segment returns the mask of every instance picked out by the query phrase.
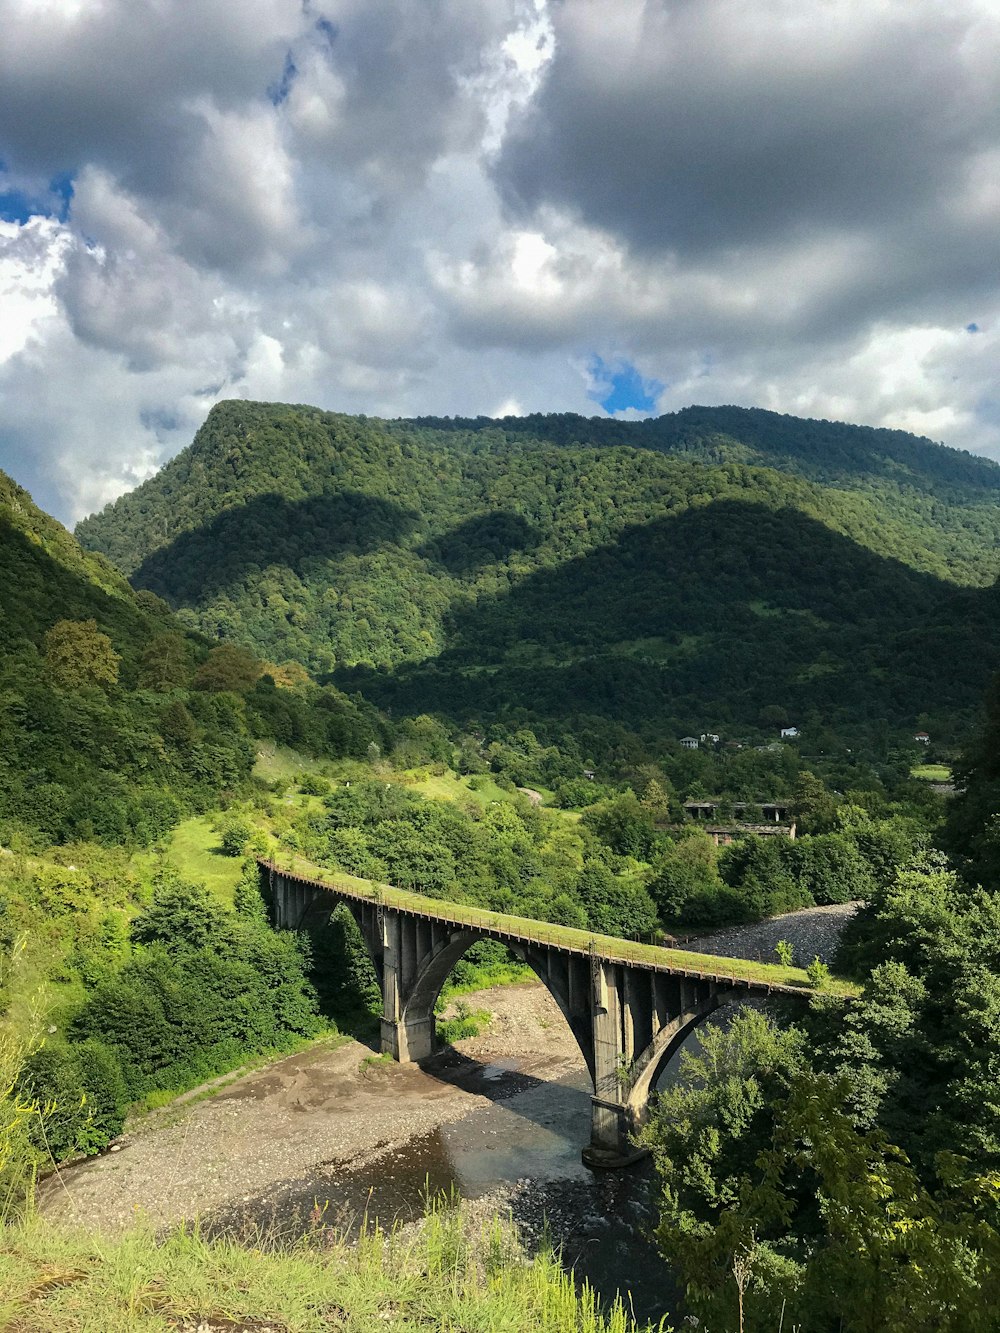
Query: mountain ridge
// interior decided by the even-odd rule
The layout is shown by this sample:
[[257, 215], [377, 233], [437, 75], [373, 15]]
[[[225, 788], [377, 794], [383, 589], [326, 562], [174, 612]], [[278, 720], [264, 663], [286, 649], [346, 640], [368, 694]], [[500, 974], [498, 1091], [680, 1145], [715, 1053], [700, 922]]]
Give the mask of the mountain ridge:
[[[520, 682], [492, 698], [479, 689], [486, 720], [532, 697], [530, 670], [550, 673], [583, 659], [600, 662], [593, 711], [638, 724], [621, 691], [637, 687], [663, 736], [693, 717], [699, 679], [713, 682], [703, 711], [746, 727], [765, 705], [760, 686], [718, 670], [719, 657], [743, 663], [744, 674], [767, 666], [777, 702], [800, 714], [868, 712], [864, 679], [881, 712], [901, 728], [930, 713], [939, 729], [971, 714], [1000, 652], [992, 590], [1000, 555], [1000, 483], [1000, 466], [905, 434], [786, 418], [752, 409], [697, 409], [638, 424], [562, 416], [506, 419], [385, 421], [296, 406], [232, 401], [215, 407], [192, 445], [143, 486], [77, 527], [84, 545], [105, 551], [136, 583], [169, 601], [185, 624], [210, 636], [235, 639], [278, 660], [292, 658], [393, 708], [447, 710], [486, 669]], [[581, 559], [598, 589], [599, 617], [574, 581]], [[576, 705], [570, 671], [548, 713]], [[830, 587], [838, 610], [835, 629], [818, 613]], [[822, 684], [850, 680], [857, 669], [863, 684], [838, 691]], [[768, 583], [784, 587], [785, 601], [769, 606]], [[784, 469], [761, 465], [767, 454], [784, 458]], [[831, 450], [827, 465], [816, 462], [824, 439]], [[962, 645], [959, 656], [941, 651], [946, 640]], [[742, 424], [749, 443], [725, 434]], [[573, 645], [584, 624], [590, 645]], [[536, 699], [551, 694], [540, 674]], [[420, 685], [408, 703], [405, 684]]]

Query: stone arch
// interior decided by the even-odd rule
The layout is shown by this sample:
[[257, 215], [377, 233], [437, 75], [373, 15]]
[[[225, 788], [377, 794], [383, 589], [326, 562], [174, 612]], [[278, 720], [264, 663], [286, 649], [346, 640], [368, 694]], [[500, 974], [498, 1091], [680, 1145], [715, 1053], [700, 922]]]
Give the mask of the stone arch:
[[470, 930], [461, 929], [452, 933], [448, 942], [428, 957], [418, 961], [423, 964], [414, 977], [405, 994], [401, 996], [400, 1015], [402, 1021], [409, 1022], [433, 1016], [434, 1005], [445, 982], [456, 964], [472, 945], [483, 937]]
[[[595, 1063], [593, 1039], [593, 1016], [588, 997], [583, 1004], [579, 976], [574, 977], [575, 960], [571, 957], [565, 958], [565, 973], [553, 969], [553, 954], [546, 952], [538, 952], [527, 946], [510, 950], [530, 967], [556, 1003], [577, 1043], [592, 1081], [595, 1082]], [[589, 961], [582, 970], [578, 968], [577, 972], [585, 972], [583, 980], [589, 988]], [[574, 988], [574, 979], [578, 982]]]
[[340, 907], [346, 908], [356, 924], [366, 951], [375, 971], [380, 987], [383, 983], [384, 967], [384, 955], [379, 924], [377, 904], [337, 893], [334, 889], [293, 884], [290, 892], [286, 892], [283, 910], [280, 915], [276, 914], [276, 924], [294, 931], [306, 931], [327, 925], [334, 912]]
[[693, 1005], [663, 1025], [633, 1063], [630, 1081], [625, 1099], [634, 1123], [639, 1125], [645, 1117], [651, 1092], [660, 1074], [688, 1037], [702, 1022], [732, 998], [734, 991], [728, 987], [721, 990], [715, 989], [699, 998]]
[[[448, 942], [423, 960], [406, 991], [400, 995], [400, 1022], [406, 1030], [413, 1030], [427, 1024], [432, 1049], [436, 1042], [434, 1027], [434, 1005], [448, 977], [456, 964], [475, 942], [495, 938], [489, 934], [464, 928], [453, 932]], [[568, 971], [565, 977], [553, 973], [551, 955], [539, 953], [524, 945], [512, 947], [508, 941], [499, 940], [531, 968], [556, 1003], [579, 1047], [592, 1080], [594, 1075], [594, 1058], [589, 1006], [582, 1002], [583, 996], [573, 996]]]

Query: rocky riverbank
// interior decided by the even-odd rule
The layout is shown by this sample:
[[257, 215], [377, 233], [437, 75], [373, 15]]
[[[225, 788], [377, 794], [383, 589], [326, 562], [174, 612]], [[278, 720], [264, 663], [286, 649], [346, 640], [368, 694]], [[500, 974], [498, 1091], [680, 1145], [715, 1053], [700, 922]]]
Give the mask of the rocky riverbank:
[[855, 902], [803, 909], [768, 920], [729, 928], [685, 941], [684, 947], [701, 952], [766, 962], [776, 962], [774, 950], [779, 940], [785, 940], [792, 946], [794, 963], [805, 967], [816, 955], [825, 963], [831, 962], [843, 927], [861, 904]]
[[414, 1140], [532, 1086], [583, 1071], [583, 1062], [550, 995], [539, 985], [529, 984], [479, 992], [467, 998], [473, 1008], [485, 1008], [495, 1016], [483, 1036], [460, 1043], [460, 1053], [447, 1052], [425, 1068], [383, 1061], [362, 1043], [319, 1044], [236, 1080], [207, 1098], [172, 1108], [170, 1116], [156, 1115], [121, 1140], [120, 1150], [51, 1176], [41, 1192], [44, 1211], [90, 1227], [112, 1231], [130, 1224], [140, 1212], [157, 1226], [207, 1214], [314, 1177], [316, 1172], [363, 1171]]

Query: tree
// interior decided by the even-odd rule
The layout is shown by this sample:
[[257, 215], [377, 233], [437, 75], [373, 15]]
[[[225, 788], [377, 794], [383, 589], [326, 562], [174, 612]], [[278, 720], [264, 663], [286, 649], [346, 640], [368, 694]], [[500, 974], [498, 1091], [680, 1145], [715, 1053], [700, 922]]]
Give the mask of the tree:
[[236, 813], [228, 813], [220, 822], [219, 828], [221, 849], [225, 855], [235, 857], [244, 855], [248, 846], [260, 832], [257, 827], [247, 815]]
[[808, 770], [803, 770], [797, 779], [793, 800], [793, 811], [801, 832], [806, 833], [824, 832], [834, 827], [835, 814], [838, 804], [837, 800], [822, 781]]
[[688, 1305], [707, 1326], [770, 1333], [779, 1326], [808, 1328], [814, 1333], [993, 1333], [1000, 1276], [995, 1177], [953, 1153], [939, 1158], [943, 1186], [932, 1195], [899, 1149], [877, 1130], [860, 1132], [843, 1109], [845, 1086], [808, 1068], [801, 1033], [775, 1030], [761, 1015], [738, 1017], [728, 1033], [708, 1029], [702, 1056], [682, 1058], [681, 1082], [658, 1099], [641, 1139], [651, 1149], [662, 1184], [657, 1243], [685, 1285]]
[[656, 836], [651, 811], [643, 806], [633, 792], [629, 790], [614, 798], [600, 802], [589, 809], [582, 816], [583, 825], [592, 830], [598, 838], [619, 855], [632, 856], [640, 860], [648, 860], [652, 854], [656, 843]]
[[182, 700], [174, 699], [167, 704], [160, 714], [160, 731], [165, 741], [182, 751], [188, 751], [198, 739], [198, 729], [194, 719]]
[[224, 644], [212, 649], [195, 674], [193, 681], [194, 688], [210, 692], [229, 691], [238, 694], [248, 694], [261, 675], [262, 665], [253, 655], [235, 644]]
[[183, 882], [169, 877], [156, 886], [150, 905], [133, 919], [130, 933], [134, 942], [144, 944], [159, 943], [171, 951], [186, 947], [198, 949], [220, 941], [229, 923], [229, 915], [202, 885]]
[[710, 837], [700, 829], [693, 829], [667, 850], [656, 865], [655, 875], [649, 886], [649, 890], [665, 922], [694, 922], [713, 925], [739, 919], [745, 914], [737, 897], [721, 879], [717, 869], [718, 850]]
[[875, 887], [868, 863], [852, 840], [839, 833], [826, 833], [800, 839], [793, 845], [792, 866], [801, 887], [819, 905], [837, 904], [867, 898]]
[[809, 904], [810, 899], [797, 882], [792, 869], [794, 844], [779, 836], [749, 836], [721, 850], [719, 858], [719, 871], [722, 877], [739, 897], [748, 918], [758, 918]]
[[629, 938], [640, 938], [652, 932], [656, 924], [655, 906], [645, 888], [613, 874], [609, 868], [597, 859], [586, 860], [577, 882], [577, 895], [586, 912], [589, 927], [600, 933]]
[[64, 688], [74, 690], [92, 686], [106, 687], [117, 683], [121, 658], [115, 651], [109, 636], [99, 631], [96, 620], [91, 619], [86, 621], [59, 620], [44, 635], [44, 658], [46, 669], [55, 683]]
[[184, 686], [188, 681], [191, 670], [191, 650], [188, 642], [182, 634], [174, 632], [155, 635], [144, 649], [140, 661], [138, 681], [140, 687], [161, 691]]

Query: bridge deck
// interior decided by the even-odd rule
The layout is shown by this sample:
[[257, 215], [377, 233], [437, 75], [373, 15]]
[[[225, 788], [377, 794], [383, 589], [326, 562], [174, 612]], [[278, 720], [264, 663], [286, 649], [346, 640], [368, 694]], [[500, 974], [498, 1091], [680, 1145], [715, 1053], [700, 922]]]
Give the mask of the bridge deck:
[[[335, 875], [298, 856], [283, 854], [281, 862], [258, 858], [261, 865], [288, 878], [354, 900], [378, 904], [424, 918], [481, 930], [497, 939], [555, 947], [569, 952], [673, 974], [717, 981], [765, 993], [781, 993], [805, 999], [813, 990], [804, 969], [645, 944], [435, 898], [383, 884], [376, 884], [346, 875]], [[833, 993], [848, 995], [857, 993], [857, 988], [847, 981], [835, 979], [829, 985]]]

